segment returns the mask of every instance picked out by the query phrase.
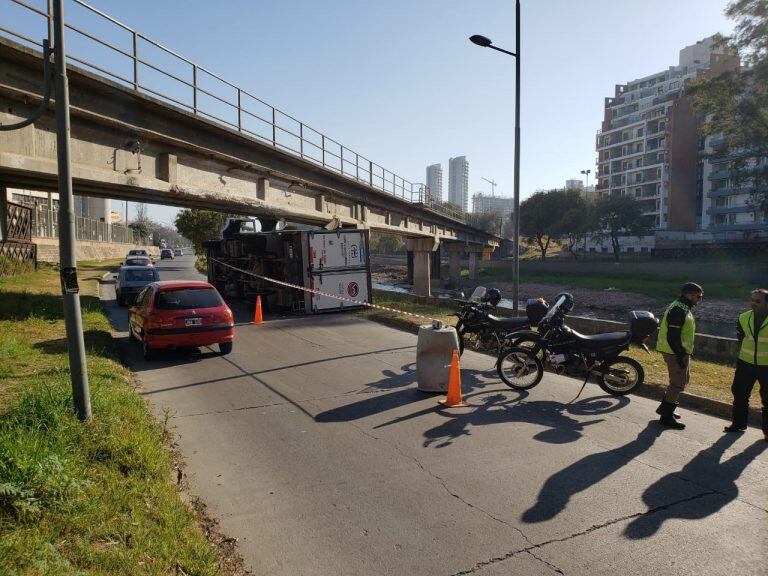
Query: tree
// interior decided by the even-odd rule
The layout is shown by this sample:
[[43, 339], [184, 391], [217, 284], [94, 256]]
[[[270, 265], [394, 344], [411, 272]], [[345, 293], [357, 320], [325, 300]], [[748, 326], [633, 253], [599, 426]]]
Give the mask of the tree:
[[620, 250], [619, 237], [626, 235], [641, 236], [648, 233], [650, 224], [649, 217], [642, 216], [642, 211], [639, 203], [631, 197], [611, 196], [598, 201], [594, 208], [594, 220], [598, 231], [592, 235], [600, 242], [610, 237], [615, 261], [619, 261]]
[[374, 232], [371, 232], [369, 240], [369, 248], [372, 253], [388, 254], [399, 253], [403, 253], [405, 250], [405, 242], [404, 238], [398, 235]]
[[728, 159], [737, 184], [754, 184], [753, 202], [763, 213], [768, 214], [768, 164], [755, 163], [755, 159], [768, 158], [768, 0], [734, 0], [727, 6], [725, 14], [736, 22], [734, 34], [728, 37], [719, 36], [718, 43], [729, 54], [737, 58], [735, 65], [717, 75], [699, 78], [687, 88], [692, 95], [695, 108], [704, 118], [703, 132], [708, 135], [721, 135], [725, 142], [711, 155], [715, 159]]
[[575, 260], [578, 260], [578, 255], [575, 249], [577, 243], [585, 238], [588, 233], [594, 231], [595, 228], [592, 221], [592, 212], [590, 204], [585, 200], [577, 190], [564, 191], [564, 200], [567, 206], [565, 210], [561, 215], [559, 221], [556, 226], [556, 233], [559, 239], [564, 240], [567, 244], [569, 251]]
[[523, 201], [520, 206], [520, 233], [531, 242], [536, 242], [541, 253], [541, 260], [546, 262], [546, 256], [551, 240], [557, 238], [562, 217], [568, 208], [567, 201], [567, 194], [565, 190], [551, 190], [547, 191], [538, 191]]
[[503, 231], [503, 216], [498, 210], [491, 210], [491, 211], [468, 214], [468, 223], [474, 227], [485, 231], [491, 234], [501, 235]]
[[228, 217], [228, 215], [221, 213], [207, 210], [191, 209], [184, 209], [178, 213], [175, 219], [175, 223], [178, 233], [191, 241], [195, 252], [199, 256], [203, 254], [203, 250], [202, 243], [207, 240], [215, 239], [219, 238], [220, 232]]

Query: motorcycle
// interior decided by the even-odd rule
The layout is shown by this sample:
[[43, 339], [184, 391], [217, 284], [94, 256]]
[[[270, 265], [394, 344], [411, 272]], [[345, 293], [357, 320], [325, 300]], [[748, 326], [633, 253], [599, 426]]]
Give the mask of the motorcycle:
[[469, 300], [458, 300], [460, 307], [459, 311], [453, 314], [459, 318], [456, 325], [461, 355], [467, 346], [479, 351], [492, 352], [497, 355], [503, 348], [509, 334], [518, 332], [529, 328], [541, 320], [546, 312], [547, 306], [543, 299], [530, 301], [526, 307], [527, 317], [517, 318], [500, 318], [492, 314], [495, 310], [501, 298], [501, 293], [495, 288], [487, 289], [483, 287], [477, 287]]
[[512, 345], [500, 352], [497, 362], [497, 371], [501, 379], [510, 387], [520, 390], [526, 390], [534, 387], [541, 381], [545, 366], [555, 372], [572, 376], [583, 376], [585, 385], [591, 376], [596, 376], [598, 385], [609, 394], [620, 396], [628, 394], [643, 384], [644, 371], [640, 363], [630, 357], [621, 355], [633, 343], [648, 351], [647, 343], [653, 333], [658, 329], [659, 321], [652, 313], [643, 311], [630, 311], [630, 331], [583, 335], [565, 325], [564, 321], [573, 306], [573, 297], [566, 292], [557, 296], [553, 305], [538, 324], [538, 331], [523, 331], [507, 336]]

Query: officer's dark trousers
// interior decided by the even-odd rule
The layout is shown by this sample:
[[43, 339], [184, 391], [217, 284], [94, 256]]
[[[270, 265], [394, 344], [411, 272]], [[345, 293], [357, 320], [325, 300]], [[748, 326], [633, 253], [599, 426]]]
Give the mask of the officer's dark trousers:
[[732, 387], [733, 399], [733, 426], [741, 428], [745, 428], [747, 424], [749, 397], [757, 380], [760, 385], [760, 395], [762, 403], [762, 428], [764, 433], [768, 434], [768, 366], [757, 366], [738, 359]]

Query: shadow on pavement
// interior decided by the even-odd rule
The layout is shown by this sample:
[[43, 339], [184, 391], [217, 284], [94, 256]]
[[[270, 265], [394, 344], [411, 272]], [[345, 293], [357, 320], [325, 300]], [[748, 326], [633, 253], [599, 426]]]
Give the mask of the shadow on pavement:
[[[647, 488], [643, 494], [643, 500], [651, 511], [633, 520], [625, 529], [624, 535], [632, 539], [642, 539], [652, 537], [666, 520], [674, 518], [689, 520], [700, 520], [717, 512], [738, 497], [739, 490], [735, 482], [748, 465], [758, 456], [768, 448], [768, 444], [761, 439], [727, 460], [720, 461], [725, 452], [739, 437], [734, 434], [725, 434], [713, 445], [700, 451], [695, 457], [678, 472], [668, 474]], [[659, 509], [653, 508], [679, 486], [681, 481], [697, 483], [707, 490], [691, 504], [681, 504], [673, 507], [663, 506]], [[697, 479], [707, 478], [707, 485], [702, 485]]]
[[608, 451], [588, 455], [548, 478], [540, 490], [536, 504], [523, 513], [522, 520], [527, 523], [537, 523], [552, 519], [565, 509], [572, 497], [598, 483], [617, 471], [651, 447], [664, 429], [654, 420], [631, 442]]
[[440, 425], [424, 432], [424, 447], [433, 445], [437, 448], [448, 446], [458, 437], [471, 435], [471, 427], [516, 422], [542, 426], [546, 428], [533, 436], [534, 440], [554, 444], [562, 444], [572, 442], [581, 438], [583, 430], [588, 426], [602, 422], [602, 418], [582, 422], [568, 415], [603, 415], [627, 405], [629, 401], [626, 397], [618, 397], [603, 396], [584, 399], [572, 404], [564, 404], [559, 402], [545, 400], [527, 401], [528, 392], [522, 391], [508, 391], [500, 392], [496, 390], [494, 394], [483, 397], [478, 405], [472, 399], [480, 393], [466, 395], [464, 400], [476, 409], [463, 413], [450, 413], [442, 411], [448, 418]]

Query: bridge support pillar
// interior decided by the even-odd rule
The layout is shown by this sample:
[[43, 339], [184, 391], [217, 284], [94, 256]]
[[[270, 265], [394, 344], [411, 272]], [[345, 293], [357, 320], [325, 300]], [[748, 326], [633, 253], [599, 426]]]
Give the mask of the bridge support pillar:
[[439, 246], [439, 239], [435, 238], [406, 238], [406, 249], [412, 254], [413, 268], [413, 277], [412, 282], [414, 294], [422, 296], [431, 296], [431, 275], [430, 271], [432, 260], [432, 254], [436, 251]]
[[467, 247], [469, 254], [469, 278], [472, 280], [479, 280], [479, 265], [483, 255], [483, 246], [479, 245], [471, 245]]
[[456, 242], [445, 242], [443, 245], [449, 256], [449, 281], [451, 286], [458, 286], [460, 282], [461, 266], [461, 260], [465, 251], [465, 247], [464, 243]]

